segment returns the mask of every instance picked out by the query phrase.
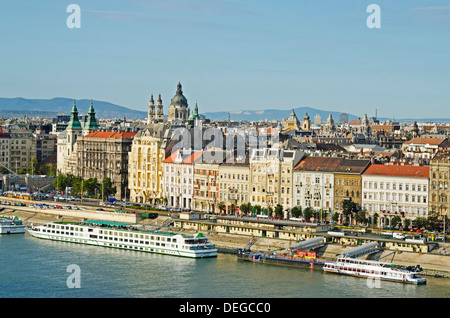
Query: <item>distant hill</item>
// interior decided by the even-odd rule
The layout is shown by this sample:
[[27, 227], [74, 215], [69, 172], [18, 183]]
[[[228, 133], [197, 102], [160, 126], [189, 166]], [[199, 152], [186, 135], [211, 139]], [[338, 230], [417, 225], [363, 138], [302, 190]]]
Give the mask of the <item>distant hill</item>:
[[[0, 98], [0, 117], [22, 117], [26, 115], [29, 117], [41, 116], [39, 117], [51, 118], [63, 114], [70, 114], [73, 104], [73, 99], [67, 98], [37, 99], [27, 99], [18, 97], [16, 98]], [[227, 120], [229, 113], [231, 120], [255, 121], [264, 120], [282, 120], [290, 115], [292, 109], [269, 109], [265, 110], [251, 110], [212, 112], [207, 112], [200, 114], [211, 120]], [[144, 119], [148, 116], [146, 111], [140, 111], [103, 101], [93, 100], [93, 104], [96, 112], [96, 116], [100, 118], [123, 118], [125, 115], [127, 119]], [[331, 113], [335, 122], [339, 122], [341, 112], [320, 110], [309, 107], [296, 107], [294, 110], [300, 123], [307, 112], [312, 123], [316, 114], [320, 114], [322, 122], [326, 122], [329, 115]], [[413, 123], [414, 121], [421, 122], [433, 122], [450, 123], [450, 118], [433, 118], [411, 119], [410, 118], [400, 119], [396, 119], [396, 121]], [[91, 100], [87, 99], [76, 100], [77, 109], [81, 115], [87, 114]], [[348, 120], [351, 121], [363, 116], [365, 114], [353, 115], [348, 113]], [[381, 121], [392, 120], [392, 118], [377, 118]]]
[[[212, 120], [227, 120], [228, 114], [230, 114], [230, 119], [233, 120], [256, 121], [263, 120], [282, 120], [290, 115], [293, 109], [268, 109], [266, 110], [245, 110], [241, 111], [219, 112], [209, 112], [203, 113], [204, 116]], [[339, 122], [341, 112], [333, 111], [325, 111], [312, 108], [308, 107], [300, 107], [298, 108], [294, 108], [294, 111], [299, 121], [301, 122], [306, 114], [307, 113], [312, 123], [316, 114], [320, 114], [322, 122], [326, 122], [330, 112], [335, 122]], [[349, 121], [356, 119], [358, 117], [353, 115], [349, 114]]]
[[[52, 117], [63, 114], [70, 114], [74, 100], [67, 98], [39, 99], [27, 99], [18, 97], [20, 98], [0, 98], [0, 116], [6, 117], [21, 116], [27, 115], [30, 117], [36, 116], [47, 117]], [[92, 100], [97, 117], [102, 118], [123, 118], [125, 115], [127, 119], [143, 119], [147, 117], [147, 112], [138, 111], [104, 101]], [[89, 99], [81, 99], [76, 101], [77, 108], [80, 114], [87, 114], [91, 100]]]

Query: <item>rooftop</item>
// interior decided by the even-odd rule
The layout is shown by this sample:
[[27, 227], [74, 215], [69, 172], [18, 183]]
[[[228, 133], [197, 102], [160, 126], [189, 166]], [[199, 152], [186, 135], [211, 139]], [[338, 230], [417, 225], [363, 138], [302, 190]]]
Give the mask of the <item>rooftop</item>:
[[338, 165], [342, 162], [343, 158], [329, 157], [307, 157], [299, 163], [294, 169], [294, 171], [308, 171], [329, 172], [334, 172]]
[[121, 139], [119, 138], [127, 139], [131, 139], [138, 133], [136, 132], [131, 132], [111, 131], [101, 131], [97, 130], [90, 133], [84, 136], [86, 138], [94, 138], [115, 139]]
[[397, 177], [410, 177], [429, 178], [429, 166], [423, 166], [401, 165], [389, 165], [373, 164], [362, 174], [367, 175], [394, 176]]
[[415, 138], [413, 138], [410, 140], [403, 143], [405, 144], [424, 144], [435, 145], [439, 145], [447, 139], [446, 137], [419, 137]]
[[346, 173], [358, 174], [362, 174], [370, 164], [370, 160], [368, 158], [367, 160], [363, 159], [348, 159], [344, 158], [336, 168], [335, 172]]

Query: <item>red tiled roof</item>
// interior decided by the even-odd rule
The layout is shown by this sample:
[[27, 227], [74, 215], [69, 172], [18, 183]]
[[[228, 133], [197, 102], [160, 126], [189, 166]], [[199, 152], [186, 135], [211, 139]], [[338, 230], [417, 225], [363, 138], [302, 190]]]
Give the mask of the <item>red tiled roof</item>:
[[339, 165], [342, 162], [343, 158], [329, 157], [307, 157], [299, 163], [294, 169], [296, 171], [318, 171], [331, 172], [335, 170]]
[[441, 137], [443, 138], [437, 137], [417, 137], [403, 143], [406, 144], [423, 144], [438, 145], [445, 141], [446, 139], [446, 137]]
[[121, 138], [126, 139], [131, 139], [138, 133], [136, 132], [131, 132], [103, 131], [93, 131], [83, 137], [88, 138], [110, 138], [117, 139]]
[[[201, 151], [195, 151], [188, 155], [183, 155], [182, 153], [182, 158], [183, 158], [182, 162], [178, 162], [180, 163], [185, 164], [191, 164], [193, 163], [200, 158], [203, 152]], [[178, 152], [180, 152], [180, 150], [177, 150], [177, 151], [173, 153], [169, 156], [162, 162], [166, 163], [174, 163], [178, 155]]]
[[399, 177], [410, 177], [429, 178], [429, 166], [394, 165], [371, 164], [363, 174], [366, 175], [394, 176]]

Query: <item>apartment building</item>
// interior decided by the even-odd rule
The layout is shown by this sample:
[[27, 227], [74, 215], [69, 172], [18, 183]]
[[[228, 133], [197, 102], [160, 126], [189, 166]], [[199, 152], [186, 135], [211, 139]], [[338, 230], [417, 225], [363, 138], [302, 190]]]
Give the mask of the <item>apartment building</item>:
[[331, 157], [319, 157], [311, 156], [303, 159], [294, 169], [293, 176], [294, 182], [293, 201], [293, 205], [301, 207], [303, 211], [306, 207], [311, 207], [318, 211], [322, 210], [331, 213], [334, 209], [333, 205], [334, 201], [334, 173], [341, 162], [342, 162], [343, 158]]
[[163, 161], [164, 181], [164, 196], [167, 200], [167, 207], [172, 208], [189, 209], [193, 209], [194, 181], [194, 164], [200, 160], [203, 152], [201, 151], [179, 150], [169, 156]]
[[292, 208], [293, 178], [293, 170], [304, 155], [303, 152], [295, 150], [288, 150], [273, 148], [265, 148], [263, 149], [253, 149], [249, 159], [250, 167], [250, 187], [249, 192], [250, 202], [253, 206], [258, 205], [265, 209], [271, 208], [273, 209], [276, 205], [281, 204], [285, 210]]
[[134, 137], [128, 157], [128, 185], [130, 192], [130, 201], [138, 203], [143, 203], [158, 204], [163, 197], [164, 192], [163, 163], [169, 152], [169, 143], [172, 131], [171, 128], [163, 123], [157, 123], [146, 126], [146, 128], [138, 132]]
[[219, 201], [224, 203], [225, 207], [223, 212], [227, 214], [235, 214], [240, 212], [240, 207], [241, 205], [249, 202], [250, 174], [250, 166], [248, 160], [242, 163], [234, 159], [229, 162], [225, 162], [219, 166]]
[[128, 157], [133, 139], [137, 132], [114, 131], [93, 131], [84, 136], [79, 136], [76, 142], [76, 146], [74, 156], [76, 159], [76, 165], [75, 174], [85, 179], [92, 178], [97, 178], [100, 183], [106, 178], [110, 178], [112, 184], [116, 189], [116, 199], [120, 200], [128, 198]]
[[445, 215], [450, 216], [450, 149], [440, 151], [434, 156], [430, 163], [429, 209], [429, 213], [435, 213], [441, 217]]
[[397, 216], [401, 217], [403, 222], [407, 219], [413, 220], [418, 217], [428, 217], [429, 199], [428, 201], [429, 185], [429, 166], [399, 165], [390, 165], [372, 164], [362, 173], [362, 208], [367, 211], [368, 217], [372, 217], [377, 213], [380, 217], [381, 226], [388, 226], [392, 217]]
[[370, 160], [360, 160], [344, 158], [335, 169], [334, 176], [334, 211], [337, 212], [342, 213], [343, 209], [343, 203], [346, 199], [356, 203], [358, 207], [361, 207], [362, 189], [362, 174], [367, 169], [370, 164]]

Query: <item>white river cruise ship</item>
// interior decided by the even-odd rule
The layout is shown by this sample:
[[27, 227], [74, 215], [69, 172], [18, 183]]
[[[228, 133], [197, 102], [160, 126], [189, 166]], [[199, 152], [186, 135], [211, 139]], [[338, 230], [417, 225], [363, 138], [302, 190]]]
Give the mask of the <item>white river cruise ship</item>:
[[334, 262], [325, 262], [323, 269], [325, 272], [329, 272], [366, 278], [371, 278], [413, 284], [426, 284], [426, 279], [418, 276], [417, 271], [420, 266], [414, 267], [414, 270], [397, 266], [395, 264], [377, 261], [357, 259], [346, 257], [340, 257]]
[[28, 227], [25, 229], [28, 233], [37, 238], [93, 245], [97, 246], [117, 248], [179, 256], [194, 258], [217, 257], [217, 250], [212, 243], [208, 242], [207, 237], [200, 233], [196, 234], [184, 234], [154, 230], [140, 230], [134, 229], [132, 224], [101, 221], [88, 221], [81, 223], [53, 222], [33, 227]]
[[0, 216], [0, 234], [12, 234], [23, 233], [25, 232], [24, 227], [25, 229], [25, 226], [19, 218], [15, 217], [8, 217]]

